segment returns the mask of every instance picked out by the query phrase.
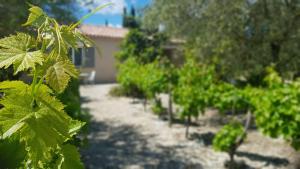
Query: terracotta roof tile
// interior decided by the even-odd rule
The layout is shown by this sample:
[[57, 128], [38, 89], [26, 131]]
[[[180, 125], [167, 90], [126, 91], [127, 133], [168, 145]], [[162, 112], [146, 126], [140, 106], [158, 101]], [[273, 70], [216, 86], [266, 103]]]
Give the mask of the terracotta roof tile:
[[123, 38], [127, 35], [128, 31], [128, 29], [124, 28], [116, 28], [107, 26], [103, 26], [85, 25], [81, 25], [79, 28], [80, 31], [84, 34], [88, 36], [99, 37], [117, 38]]

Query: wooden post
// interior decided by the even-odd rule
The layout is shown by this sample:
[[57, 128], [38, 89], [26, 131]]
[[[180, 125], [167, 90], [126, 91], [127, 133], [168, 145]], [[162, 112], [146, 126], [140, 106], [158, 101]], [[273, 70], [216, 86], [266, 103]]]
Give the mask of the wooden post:
[[170, 90], [169, 89], [168, 98], [169, 96], [168, 101], [168, 108], [169, 120], [168, 118], [169, 122], [169, 127], [171, 127], [173, 122], [173, 112], [172, 97], [172, 91]]
[[191, 115], [188, 115], [187, 119], [186, 120], [186, 127], [185, 136], [187, 140], [189, 137], [189, 130], [191, 119]]

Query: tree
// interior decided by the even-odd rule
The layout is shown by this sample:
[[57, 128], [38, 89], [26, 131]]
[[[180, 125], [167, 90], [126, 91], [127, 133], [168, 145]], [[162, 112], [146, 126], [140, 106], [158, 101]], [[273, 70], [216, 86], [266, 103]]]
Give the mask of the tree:
[[292, 0], [276, 0], [272, 1], [262, 0], [226, 0], [222, 1], [216, 0], [197, 0], [193, 1], [167, 0], [155, 0], [152, 6], [146, 10], [144, 21], [145, 25], [155, 27], [160, 24], [164, 25], [167, 33], [187, 40], [189, 45], [198, 52], [198, 56], [202, 62], [212, 63], [217, 63], [221, 74], [227, 79], [244, 79], [248, 80], [252, 77], [262, 76], [266, 66], [273, 62], [277, 71], [286, 78], [292, 78], [298, 76], [300, 71], [299, 62], [300, 62], [299, 55], [300, 35], [298, 31], [300, 27], [299, 16], [300, 2]]
[[138, 62], [143, 64], [152, 62], [163, 55], [163, 52], [162, 45], [166, 42], [167, 38], [165, 35], [156, 31], [147, 31], [139, 29], [131, 29], [121, 45], [121, 50], [116, 56], [121, 62], [126, 60], [131, 57], [136, 58]]
[[127, 14], [127, 9], [125, 6], [123, 9], [123, 27], [128, 28], [138, 28], [139, 26], [138, 19], [137, 21], [135, 9], [133, 6], [131, 8], [130, 15]]
[[20, 27], [19, 25], [24, 24], [28, 14], [27, 8], [28, 9], [29, 4], [37, 5], [42, 7], [45, 11], [48, 14], [62, 24], [69, 24], [77, 20], [76, 13], [78, 11], [76, 8], [77, 0], [62, 0], [58, 1], [44, 0], [29, 0], [25, 1], [13, 0], [0, 0], [0, 20], [3, 22], [0, 22], [0, 37], [8, 35], [12, 33], [26, 29], [25, 27]]
[[198, 117], [200, 113], [204, 113], [206, 108], [211, 105], [210, 101], [213, 95], [212, 94], [211, 89], [215, 80], [214, 73], [214, 67], [198, 64], [192, 55], [191, 56], [188, 52], [187, 56], [189, 56], [185, 64], [179, 69], [178, 74], [178, 82], [174, 89], [174, 95], [173, 95], [175, 103], [182, 107], [180, 114], [181, 118], [186, 119], [186, 130], [185, 135], [187, 139], [189, 136], [189, 128], [191, 121], [191, 117]]
[[131, 6], [131, 16], [135, 17], [136, 15], [135, 9], [134, 6]]

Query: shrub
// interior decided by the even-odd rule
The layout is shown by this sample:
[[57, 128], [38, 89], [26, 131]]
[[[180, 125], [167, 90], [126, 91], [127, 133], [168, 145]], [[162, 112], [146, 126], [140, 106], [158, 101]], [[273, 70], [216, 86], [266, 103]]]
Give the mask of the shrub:
[[216, 135], [213, 140], [213, 146], [214, 150], [228, 153], [228, 154], [230, 158], [230, 164], [234, 164], [234, 156], [238, 147], [241, 143], [241, 141], [245, 139], [246, 138], [246, 134], [244, 130], [244, 127], [239, 123], [234, 122], [234, 123], [229, 124], [224, 126]]
[[211, 104], [210, 102], [213, 95], [210, 88], [213, 86], [214, 78], [213, 73], [214, 71], [213, 67], [210, 67], [203, 65], [198, 64], [193, 58], [189, 58], [183, 66], [178, 73], [178, 82], [174, 89], [174, 93], [173, 97], [175, 102], [176, 103], [181, 106], [182, 110], [180, 113], [181, 118], [186, 118], [187, 123], [186, 130], [186, 137], [188, 137], [188, 132], [191, 116], [198, 117], [200, 112], [204, 113], [205, 109]]
[[122, 87], [125, 93], [129, 95], [129, 96], [138, 97], [144, 97], [144, 94], [142, 90], [138, 87], [138, 82], [140, 75], [140, 66], [134, 58], [130, 58], [124, 62], [123, 63], [118, 65], [118, 71], [117, 80], [118, 82]]

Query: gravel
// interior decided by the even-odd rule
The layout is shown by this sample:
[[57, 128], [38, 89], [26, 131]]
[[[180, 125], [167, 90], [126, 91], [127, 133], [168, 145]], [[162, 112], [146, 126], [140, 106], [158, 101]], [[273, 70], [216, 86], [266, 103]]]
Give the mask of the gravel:
[[[89, 143], [88, 147], [82, 149], [82, 157], [87, 169], [220, 169], [224, 168], [224, 162], [229, 159], [227, 154], [213, 151], [211, 144], [214, 134], [221, 126], [214, 123], [206, 123], [214, 120], [214, 118], [220, 118], [216, 112], [208, 111], [205, 115], [196, 120], [199, 125], [192, 126], [190, 130], [191, 140], [185, 139], [185, 129], [183, 124], [174, 124], [170, 129], [167, 122], [160, 119], [150, 111], [147, 107], [146, 112], [141, 101], [123, 97], [119, 98], [112, 97], [108, 95], [109, 90], [116, 84], [107, 84], [105, 85], [89, 85], [81, 86], [80, 90], [82, 98], [82, 107], [89, 110], [92, 116], [92, 120], [88, 137]], [[263, 136], [255, 130], [251, 130], [245, 143], [239, 148], [236, 160], [244, 163], [248, 165], [241, 168], [274, 169], [293, 169], [294, 164], [299, 160], [297, 153], [281, 139], [271, 139]], [[167, 97], [163, 96], [164, 102]]]

